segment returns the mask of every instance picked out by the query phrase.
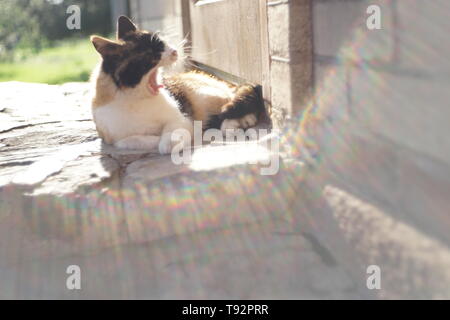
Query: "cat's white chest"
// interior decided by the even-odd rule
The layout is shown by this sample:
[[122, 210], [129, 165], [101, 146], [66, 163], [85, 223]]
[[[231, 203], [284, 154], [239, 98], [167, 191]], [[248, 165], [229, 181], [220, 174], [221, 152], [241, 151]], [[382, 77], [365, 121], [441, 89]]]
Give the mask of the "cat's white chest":
[[166, 119], [164, 112], [167, 108], [164, 104], [164, 101], [158, 101], [159, 99], [151, 103], [145, 100], [137, 102], [132, 105], [124, 106], [120, 101], [96, 108], [93, 112], [94, 120], [98, 129], [113, 142], [135, 135], [160, 135]]

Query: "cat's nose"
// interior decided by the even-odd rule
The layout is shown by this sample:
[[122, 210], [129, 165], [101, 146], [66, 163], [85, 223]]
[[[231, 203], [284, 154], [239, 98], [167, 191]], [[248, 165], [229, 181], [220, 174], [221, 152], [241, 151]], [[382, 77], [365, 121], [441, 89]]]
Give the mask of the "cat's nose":
[[171, 55], [172, 57], [177, 58], [178, 57], [178, 53], [177, 50], [173, 49], [172, 48]]

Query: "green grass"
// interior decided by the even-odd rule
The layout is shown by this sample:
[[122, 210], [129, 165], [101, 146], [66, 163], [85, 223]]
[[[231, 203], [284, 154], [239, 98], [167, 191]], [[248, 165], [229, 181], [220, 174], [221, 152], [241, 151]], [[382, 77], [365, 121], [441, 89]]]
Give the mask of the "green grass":
[[11, 63], [5, 62], [0, 62], [0, 81], [14, 81], [33, 82], [53, 84], [59, 84], [69, 82], [87, 81], [93, 68], [99, 60], [98, 55], [90, 42], [87, 38], [86, 40], [80, 40], [64, 41], [53, 47], [44, 49], [34, 56], [30, 56], [22, 60]]

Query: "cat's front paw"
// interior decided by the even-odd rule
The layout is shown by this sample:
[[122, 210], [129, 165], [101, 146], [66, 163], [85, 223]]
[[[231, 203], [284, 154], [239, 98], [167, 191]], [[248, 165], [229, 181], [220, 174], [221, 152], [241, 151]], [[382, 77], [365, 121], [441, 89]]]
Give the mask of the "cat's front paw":
[[167, 154], [171, 153], [172, 149], [172, 143], [170, 134], [166, 134], [162, 136], [162, 137], [159, 144], [159, 150], [160, 154]]
[[258, 120], [255, 114], [248, 114], [243, 117], [239, 119], [226, 119], [222, 122], [221, 129], [222, 132], [226, 134], [227, 130], [247, 129], [256, 125]]
[[186, 134], [171, 133], [167, 133], [162, 135], [159, 145], [159, 152], [162, 154], [169, 154], [173, 152], [174, 151], [178, 152], [190, 146], [191, 140], [191, 139], [190, 135]]
[[221, 131], [224, 133], [228, 132], [226, 131], [229, 130], [235, 130], [240, 128], [240, 124], [238, 120], [234, 119], [225, 119], [222, 123], [221, 127]]
[[256, 125], [258, 121], [258, 119], [255, 114], [249, 114], [239, 119], [239, 120], [241, 127], [241, 128], [246, 129], [252, 127]]

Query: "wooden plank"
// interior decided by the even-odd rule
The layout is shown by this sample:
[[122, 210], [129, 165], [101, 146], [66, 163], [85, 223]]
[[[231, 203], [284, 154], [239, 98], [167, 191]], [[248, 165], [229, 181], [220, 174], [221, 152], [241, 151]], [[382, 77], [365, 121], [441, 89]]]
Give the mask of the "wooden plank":
[[[263, 18], [265, 3], [262, 7], [263, 0], [248, 0], [244, 1], [234, 0], [222, 0], [220, 1], [191, 1], [190, 8], [192, 43], [193, 47], [192, 54], [193, 60], [255, 83], [262, 84], [268, 89], [268, 67], [267, 16]], [[262, 45], [267, 48], [262, 50]]]

